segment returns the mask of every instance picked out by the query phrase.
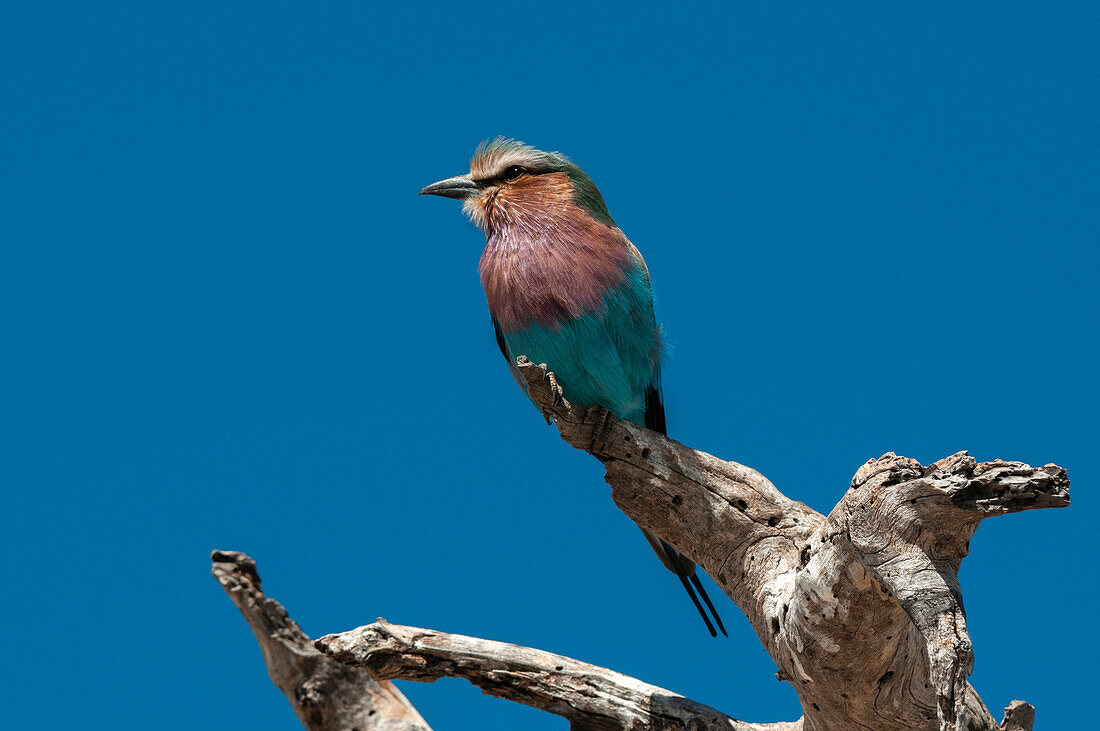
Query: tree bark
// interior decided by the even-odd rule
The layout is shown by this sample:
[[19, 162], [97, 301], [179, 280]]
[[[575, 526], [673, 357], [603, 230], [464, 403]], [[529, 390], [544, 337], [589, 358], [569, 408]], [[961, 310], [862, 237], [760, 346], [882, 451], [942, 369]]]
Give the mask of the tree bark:
[[458, 677], [466, 679], [487, 694], [536, 707], [569, 719], [573, 728], [606, 731], [618, 729], [676, 731], [718, 729], [729, 731], [801, 731], [802, 723], [756, 724], [740, 722], [714, 709], [677, 694], [603, 668], [552, 653], [506, 643], [412, 627], [394, 626], [379, 618], [375, 623], [344, 633], [325, 636], [315, 642], [316, 647], [334, 659], [369, 671], [376, 679], [430, 682], [442, 677]]
[[[1052, 464], [1037, 467], [999, 460], [979, 463], [963, 451], [926, 466], [890, 452], [861, 466], [837, 505], [825, 516], [784, 495], [756, 470], [700, 452], [637, 425], [614, 420], [605, 410], [572, 407], [544, 368], [521, 357], [517, 363], [532, 397], [567, 442], [603, 461], [614, 501], [635, 522], [674, 545], [704, 569], [741, 609], [778, 668], [777, 678], [793, 683], [805, 715], [796, 722], [748, 725], [678, 695], [609, 670], [534, 649], [379, 622], [316, 641], [325, 654], [326, 697], [343, 699], [360, 694], [389, 696], [389, 679], [431, 681], [444, 676], [463, 677], [489, 693], [567, 717], [576, 729], [721, 729], [769, 731], [1031, 731], [1035, 708], [1014, 700], [998, 725], [967, 679], [975, 658], [967, 630], [958, 570], [981, 520], [1011, 512], [1069, 505], [1069, 483], [1064, 469]], [[294, 704], [303, 671], [287, 684], [264, 649], [270, 673]], [[257, 577], [252, 602], [270, 601], [303, 639], [280, 606], [260, 595]], [[262, 648], [274, 638], [250, 618]], [[241, 554], [217, 554], [233, 565], [251, 561]], [[427, 727], [383, 727], [368, 713], [366, 729]], [[339, 700], [333, 707], [355, 709], [351, 700]], [[359, 675], [336, 676], [335, 665]], [[399, 694], [401, 706], [416, 714]], [[308, 728], [348, 728], [338, 724]]]
[[432, 731], [418, 712], [391, 683], [373, 679], [367, 671], [338, 662], [321, 654], [279, 603], [263, 595], [255, 562], [242, 552], [212, 551], [212, 573], [241, 612], [256, 636], [271, 680], [284, 693], [304, 727], [313, 731], [333, 731], [347, 729], [361, 729], [367, 731]]
[[1032, 731], [1035, 715], [1035, 708], [1026, 702], [1014, 700], [1004, 710], [1004, 719], [1000, 727], [1001, 731]]
[[703, 567], [744, 613], [779, 669], [778, 676], [792, 683], [801, 701], [806, 731], [928, 729], [950, 731], [998, 729], [998, 725], [966, 679], [974, 663], [957, 574], [974, 532], [983, 518], [1030, 509], [1069, 506], [1069, 482], [1063, 468], [1001, 461], [978, 463], [963, 451], [927, 466], [890, 452], [863, 465], [840, 501], [826, 517], [781, 493], [756, 470], [700, 452], [637, 425], [610, 419], [604, 410], [571, 407], [544, 367], [520, 358], [518, 364], [532, 397], [568, 443], [602, 460], [615, 503], [638, 524], [671, 543]]

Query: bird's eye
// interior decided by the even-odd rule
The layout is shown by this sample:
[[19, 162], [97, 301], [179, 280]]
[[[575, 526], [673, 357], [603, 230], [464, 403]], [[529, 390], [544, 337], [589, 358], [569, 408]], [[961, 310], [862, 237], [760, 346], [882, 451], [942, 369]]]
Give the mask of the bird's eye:
[[510, 181], [516, 180], [529, 172], [526, 168], [518, 165], [512, 165], [506, 169], [502, 175], [503, 179]]

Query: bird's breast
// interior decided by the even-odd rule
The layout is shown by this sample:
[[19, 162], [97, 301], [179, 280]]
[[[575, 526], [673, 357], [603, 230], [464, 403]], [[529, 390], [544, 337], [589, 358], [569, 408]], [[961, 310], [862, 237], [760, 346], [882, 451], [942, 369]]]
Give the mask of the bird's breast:
[[618, 229], [593, 220], [585, 214], [559, 210], [541, 220], [536, 217], [495, 228], [490, 233], [478, 268], [491, 314], [505, 330], [515, 330], [535, 324], [554, 329], [565, 321], [600, 309], [607, 293], [624, 282], [626, 270], [634, 264], [629, 243]]

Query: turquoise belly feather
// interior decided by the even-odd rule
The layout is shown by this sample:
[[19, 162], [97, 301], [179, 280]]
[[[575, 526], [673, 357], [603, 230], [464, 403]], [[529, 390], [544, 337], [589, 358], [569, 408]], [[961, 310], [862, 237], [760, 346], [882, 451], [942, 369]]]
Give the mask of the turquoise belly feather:
[[502, 334], [513, 359], [523, 354], [534, 363], [546, 363], [549, 370], [553, 371], [568, 400], [580, 406], [602, 405], [619, 418], [643, 425], [646, 388], [654, 381], [659, 357], [659, 338], [653, 310], [652, 292], [645, 272], [639, 265], [632, 265], [625, 273], [624, 281], [605, 295], [601, 310], [560, 322], [553, 328], [537, 324]]

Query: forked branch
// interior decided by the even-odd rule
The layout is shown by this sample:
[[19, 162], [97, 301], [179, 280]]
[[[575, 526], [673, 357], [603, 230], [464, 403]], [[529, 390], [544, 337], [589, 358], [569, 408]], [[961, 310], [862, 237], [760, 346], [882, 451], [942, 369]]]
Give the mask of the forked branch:
[[[839, 503], [826, 516], [784, 495], [757, 471], [692, 449], [637, 425], [613, 420], [604, 410], [572, 407], [544, 367], [521, 358], [516, 362], [534, 400], [570, 444], [602, 460], [614, 500], [635, 522], [676, 546], [705, 570], [741, 609], [779, 669], [776, 676], [793, 684], [804, 711], [802, 720], [776, 724], [746, 724], [681, 696], [606, 669], [531, 648], [379, 622], [318, 640], [319, 654], [277, 603], [262, 596], [252, 561], [241, 554], [215, 552], [215, 573], [255, 630], [271, 674], [309, 728], [427, 729], [422, 720], [390, 683], [391, 679], [431, 681], [444, 676], [464, 677], [485, 692], [565, 716], [578, 729], [732, 729], [739, 731], [925, 730], [930, 731], [1031, 731], [1035, 709], [1015, 700], [998, 725], [967, 679], [975, 657], [967, 630], [957, 570], [982, 519], [1023, 510], [1069, 506], [1069, 483], [1064, 468], [1000, 461], [979, 463], [963, 451], [927, 466], [890, 452], [861, 466]], [[381, 725], [387, 713], [404, 726]]]
[[857, 728], [864, 729], [937, 728], [946, 731], [998, 727], [966, 679], [974, 663], [956, 574], [980, 520], [1009, 512], [1069, 505], [1069, 482], [1062, 467], [999, 461], [980, 464], [964, 451], [928, 466], [890, 453], [861, 466], [848, 491], [827, 517], [785, 496], [755, 470], [688, 448], [662, 435], [626, 422], [608, 422], [602, 410], [573, 407], [556, 388], [545, 367], [520, 358], [517, 364], [537, 405], [555, 422], [564, 440], [602, 460], [614, 500], [635, 522], [678, 547], [711, 575], [745, 614], [779, 669], [779, 676], [791, 680], [802, 702], [807, 729]]
[[304, 727], [313, 731], [334, 731], [346, 729], [362, 729], [366, 731], [432, 731], [419, 713], [390, 682], [374, 680], [365, 670], [349, 666], [327, 657], [314, 648], [310, 639], [289, 616], [280, 603], [263, 595], [255, 562], [242, 552], [212, 551], [212, 573], [240, 611], [255, 634], [272, 682], [283, 692]]

